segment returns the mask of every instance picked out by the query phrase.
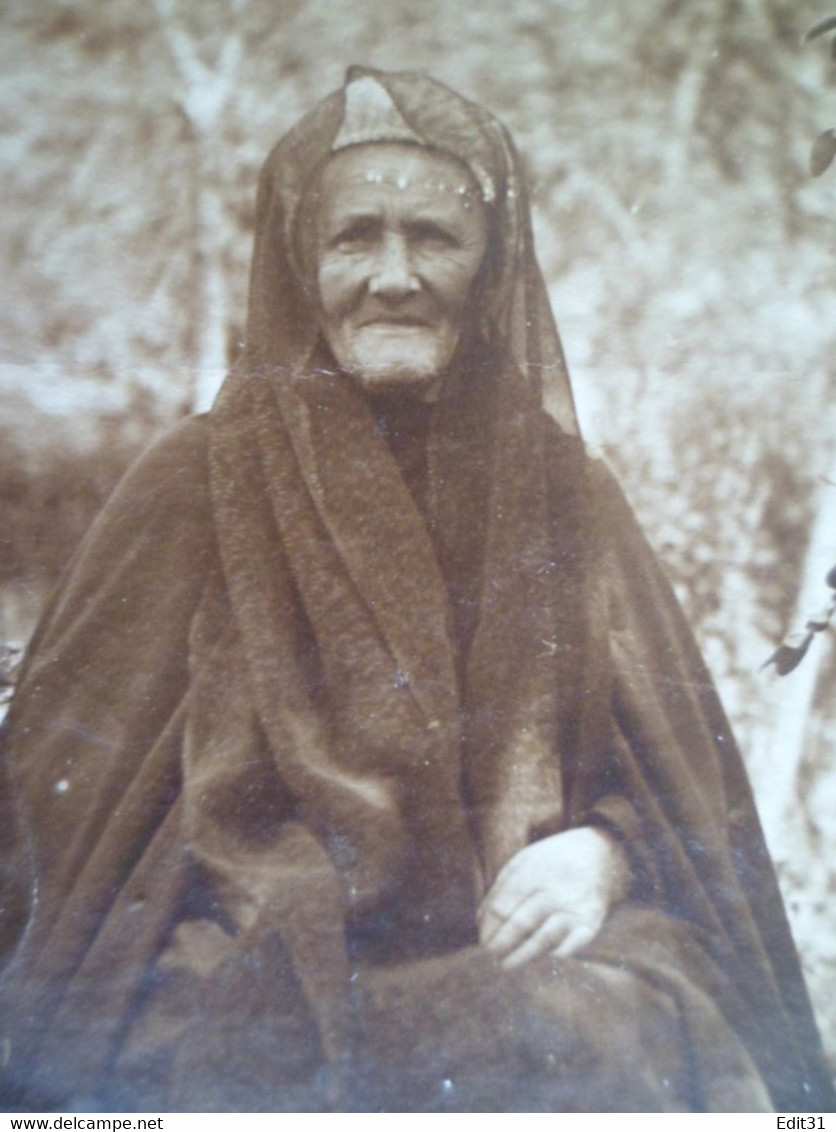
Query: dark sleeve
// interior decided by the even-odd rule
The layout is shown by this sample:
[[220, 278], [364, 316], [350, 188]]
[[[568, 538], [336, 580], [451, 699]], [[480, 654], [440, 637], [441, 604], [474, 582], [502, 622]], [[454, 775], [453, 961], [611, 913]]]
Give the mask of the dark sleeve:
[[[43, 904], [50, 877], [67, 889], [70, 858], [75, 876], [94, 847], [106, 815], [115, 811], [139, 768], [176, 716], [188, 683], [188, 630], [215, 553], [206, 472], [206, 426], [202, 418], [193, 418], [177, 426], [149, 450], [126, 475], [87, 534], [46, 609], [28, 651], [7, 720], [3, 757], [9, 760], [19, 813], [24, 813]], [[162, 791], [165, 775], [157, 776]]]
[[641, 819], [634, 806], [625, 795], [608, 794], [600, 797], [587, 814], [586, 824], [607, 833], [617, 841], [624, 851], [628, 862], [631, 878], [629, 896], [634, 899], [651, 901], [659, 886], [659, 875], [654, 860], [654, 855], [647, 840]]
[[[608, 627], [605, 623], [611, 603], [606, 566], [609, 543], [614, 533], [604, 513], [609, 474], [586, 457], [579, 439], [561, 433], [551, 421], [546, 430], [549, 455], [549, 494], [558, 552], [563, 554], [562, 570], [571, 577], [574, 572], [578, 606], [601, 617], [603, 637], [607, 637]], [[631, 898], [651, 901], [658, 888], [658, 873], [642, 816], [631, 798], [629, 786], [608, 754], [607, 724], [586, 741], [580, 757], [584, 765], [572, 771], [574, 781], [583, 780], [571, 820], [572, 824], [593, 826], [607, 833], [619, 843], [627, 858], [631, 875]], [[608, 679], [609, 661], [600, 657], [592, 665], [592, 680]], [[584, 562], [579, 575], [576, 560]]]
[[[700, 841], [709, 836], [718, 847], [726, 847], [729, 804], [723, 770], [728, 755], [736, 755], [733, 740], [698, 647], [660, 563], [645, 538], [614, 476], [601, 461], [588, 461], [586, 475], [592, 536], [589, 570], [594, 579], [595, 602], [603, 611], [607, 640], [606, 659], [612, 729], [599, 795], [592, 795], [587, 821], [617, 837], [628, 855], [633, 877], [632, 897], [666, 908], [679, 906], [685, 890], [669, 877], [670, 849], [659, 835], [661, 814], [668, 834], [697, 821], [701, 828]], [[684, 803], [691, 784], [698, 784], [693, 802]], [[653, 788], [648, 791], [648, 771], [654, 762]]]

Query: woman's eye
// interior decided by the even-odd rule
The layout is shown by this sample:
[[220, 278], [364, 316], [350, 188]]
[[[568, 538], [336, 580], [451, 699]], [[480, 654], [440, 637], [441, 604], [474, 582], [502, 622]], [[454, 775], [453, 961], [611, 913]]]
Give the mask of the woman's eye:
[[348, 247], [368, 243], [375, 239], [377, 234], [377, 227], [373, 222], [359, 221], [351, 224], [340, 230], [329, 243], [333, 247]]
[[415, 242], [426, 244], [435, 244], [450, 248], [459, 246], [459, 241], [453, 233], [437, 224], [428, 222], [417, 224], [413, 227], [411, 235]]

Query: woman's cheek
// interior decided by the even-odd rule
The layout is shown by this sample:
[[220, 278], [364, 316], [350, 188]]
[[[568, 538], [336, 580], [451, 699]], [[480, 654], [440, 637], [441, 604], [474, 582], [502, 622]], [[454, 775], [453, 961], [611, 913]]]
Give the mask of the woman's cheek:
[[345, 259], [326, 261], [321, 265], [318, 278], [320, 298], [323, 309], [327, 312], [333, 312], [339, 310], [350, 297], [360, 283], [361, 275], [357, 265]]

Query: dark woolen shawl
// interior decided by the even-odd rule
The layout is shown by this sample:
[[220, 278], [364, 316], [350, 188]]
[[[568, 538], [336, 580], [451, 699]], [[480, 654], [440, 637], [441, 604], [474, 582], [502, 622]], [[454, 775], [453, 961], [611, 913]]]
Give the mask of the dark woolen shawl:
[[[537, 266], [519, 162], [505, 130], [484, 111], [424, 77], [351, 70], [347, 87], [323, 102], [273, 150], [260, 180], [246, 350], [208, 419], [189, 422], [147, 456], [121, 486], [82, 547], [35, 637], [8, 723], [6, 750], [26, 823], [35, 888], [32, 915], [4, 984], [9, 1087], [62, 1101], [106, 1094], [104, 1075], [142, 1061], [144, 1033], [160, 1029], [160, 1002], [181, 1045], [179, 1103], [189, 1108], [201, 1087], [236, 1108], [340, 1105], [340, 1077], [354, 1043], [356, 956], [419, 961], [475, 942], [475, 904], [507, 859], [537, 837], [592, 821], [623, 840], [636, 872], [635, 900], [618, 910], [594, 945], [560, 967], [564, 985], [579, 968], [632, 976], [676, 1003], [684, 1044], [692, 1049], [691, 1107], [741, 1106], [759, 1093], [725, 1083], [725, 1077], [764, 1078], [779, 1109], [828, 1109], [830, 1094], [810, 1007], [739, 755], [682, 616], [616, 487], [581, 451], [560, 344]], [[376, 138], [430, 146], [465, 162], [486, 199], [492, 241], [471, 326], [426, 423], [426, 464], [420, 501], [409, 489], [374, 407], [336, 367], [320, 341], [309, 252], [318, 174], [336, 146], [376, 140], [358, 107], [369, 79], [391, 100], [387, 129]], [[560, 429], [541, 412], [544, 376]], [[284, 1061], [257, 1067], [278, 1048]]]
[[[355, 863], [360, 904], [400, 878], [399, 859], [409, 846], [450, 844], [438, 859], [459, 862], [461, 883], [448, 876], [451, 908], [462, 908], [461, 885], [473, 888], [468, 825], [461, 792], [464, 785], [486, 883], [536, 829], [561, 828], [560, 770], [555, 757], [562, 688], [569, 703], [578, 677], [577, 642], [565, 629], [557, 641], [558, 605], [564, 627], [577, 596], [564, 577], [568, 564], [553, 561], [547, 518], [541, 374], [549, 366], [570, 426], [575, 424], [560, 346], [534, 256], [528, 210], [512, 144], [501, 126], [483, 111], [423, 77], [377, 76], [408, 128], [428, 146], [458, 156], [485, 185], [493, 237], [486, 282], [480, 290], [480, 315], [490, 329], [490, 346], [462, 343], [457, 365], [432, 416], [428, 446], [428, 523], [415, 508], [366, 398], [317, 356], [317, 302], [305, 268], [305, 223], [314, 211], [300, 206], [344, 126], [346, 91], [327, 100], [275, 149], [261, 177], [246, 352], [240, 371], [228, 381], [211, 418], [212, 493], [222, 561], [262, 723], [274, 749], [284, 751], [283, 774]], [[471, 541], [473, 479], [487, 479], [487, 530], [479, 568], [479, 616], [460, 689], [448, 623], [448, 593], [435, 548], [450, 558]], [[288, 595], [270, 592], [260, 581], [283, 553], [315, 638], [333, 733], [323, 734], [323, 712], [302, 686], [291, 691], [275, 641]], [[372, 81], [369, 74], [354, 68], [347, 88]], [[410, 800], [411, 820], [391, 793], [395, 787]], [[460, 700], [468, 704], [463, 737]]]

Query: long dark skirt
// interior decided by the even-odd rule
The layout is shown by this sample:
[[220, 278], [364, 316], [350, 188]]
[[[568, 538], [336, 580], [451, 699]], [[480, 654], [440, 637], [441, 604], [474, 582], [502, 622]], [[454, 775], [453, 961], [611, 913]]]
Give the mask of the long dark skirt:
[[174, 971], [157, 977], [101, 1097], [103, 1102], [120, 1108], [163, 1108], [187, 1111], [384, 1111], [393, 1112], [762, 1111], [770, 1108], [768, 1095], [752, 1062], [723, 1013], [734, 1008], [735, 991], [682, 924], [649, 910], [627, 906], [616, 911], [596, 942], [572, 960], [544, 959], [508, 972], [477, 945], [417, 960], [356, 965], [351, 981], [355, 1033], [351, 1051], [342, 1067], [325, 1066], [313, 1019], [300, 985], [291, 978], [286, 954], [277, 940], [208, 976]]

